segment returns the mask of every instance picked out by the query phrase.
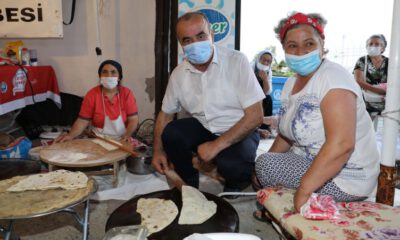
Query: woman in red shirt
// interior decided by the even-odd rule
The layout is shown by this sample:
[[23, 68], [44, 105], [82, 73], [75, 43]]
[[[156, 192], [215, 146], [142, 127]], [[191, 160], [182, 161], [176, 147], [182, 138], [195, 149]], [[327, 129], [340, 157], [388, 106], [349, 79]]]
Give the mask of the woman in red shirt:
[[125, 87], [120, 84], [123, 76], [122, 71], [122, 66], [117, 62], [113, 60], [105, 60], [99, 67], [98, 72], [100, 80], [99, 85], [88, 91], [84, 98], [79, 115], [68, 134], [63, 134], [54, 141], [61, 142], [71, 140], [78, 136], [91, 124], [95, 132], [119, 140], [129, 141], [131, 136], [138, 126], [138, 114], [136, 102], [133, 92], [129, 88]]

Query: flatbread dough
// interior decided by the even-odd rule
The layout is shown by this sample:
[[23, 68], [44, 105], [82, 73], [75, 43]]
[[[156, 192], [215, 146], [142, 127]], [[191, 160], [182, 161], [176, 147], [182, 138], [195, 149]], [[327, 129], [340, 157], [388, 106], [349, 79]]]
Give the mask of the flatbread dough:
[[216, 213], [217, 207], [216, 203], [212, 201], [208, 201], [206, 197], [197, 189], [193, 187], [184, 185], [182, 188], [182, 202], [183, 202], [181, 211], [178, 223], [182, 225], [189, 224], [200, 224], [206, 221]]
[[141, 224], [147, 227], [148, 231], [149, 231], [148, 235], [160, 231], [166, 227], [171, 224], [178, 214], [178, 209], [174, 202], [170, 200], [161, 199], [157, 198], [150, 198], [146, 199], [144, 198], [140, 198], [137, 204], [137, 211], [141, 216]]
[[[108, 143], [102, 140], [98, 139], [92, 139], [93, 142], [97, 144], [98, 144], [104, 148], [108, 151], [112, 151], [118, 149], [118, 147]], [[118, 142], [114, 141], [112, 142], [116, 142], [116, 143]], [[110, 139], [109, 141], [111, 141]]]
[[32, 190], [40, 190], [57, 189], [59, 188], [68, 190], [73, 189], [85, 188], [87, 186], [88, 178], [84, 173], [80, 172], [72, 172], [64, 170], [59, 170], [47, 173], [30, 175], [26, 178], [21, 180], [7, 189], [7, 191], [14, 192], [18, 192]]
[[65, 151], [59, 151], [58, 153], [50, 158], [49, 157], [49, 161], [58, 162], [74, 162], [87, 158], [88, 156], [87, 154], [75, 152]]

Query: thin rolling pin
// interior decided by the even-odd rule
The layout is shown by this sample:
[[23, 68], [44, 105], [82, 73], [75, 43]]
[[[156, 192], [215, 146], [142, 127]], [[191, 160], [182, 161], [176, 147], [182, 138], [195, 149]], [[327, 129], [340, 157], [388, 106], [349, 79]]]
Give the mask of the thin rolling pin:
[[131, 156], [136, 157], [140, 156], [139, 155], [138, 153], [132, 150], [128, 147], [124, 145], [121, 143], [117, 143], [113, 141], [107, 139], [99, 136], [92, 132], [88, 132], [87, 134], [101, 140], [119, 148], [120, 149], [131, 154]]

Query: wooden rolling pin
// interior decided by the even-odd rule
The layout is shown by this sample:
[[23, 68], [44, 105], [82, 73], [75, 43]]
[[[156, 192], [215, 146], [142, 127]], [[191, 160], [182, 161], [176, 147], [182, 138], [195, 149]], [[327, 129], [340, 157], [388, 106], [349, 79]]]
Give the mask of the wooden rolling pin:
[[170, 168], [171, 169], [165, 170], [164, 171], [164, 172], [167, 178], [171, 183], [173, 185], [180, 191], [182, 190], [182, 186], [186, 184], [178, 174], [174, 170]]
[[130, 148], [121, 143], [114, 140], [110, 140], [102, 137], [98, 135], [91, 131], [87, 131], [86, 133], [87, 135], [101, 140], [107, 143], [117, 147], [121, 150], [125, 151], [126, 152], [130, 153], [130, 155], [134, 157], [138, 157], [139, 155], [139, 154]]

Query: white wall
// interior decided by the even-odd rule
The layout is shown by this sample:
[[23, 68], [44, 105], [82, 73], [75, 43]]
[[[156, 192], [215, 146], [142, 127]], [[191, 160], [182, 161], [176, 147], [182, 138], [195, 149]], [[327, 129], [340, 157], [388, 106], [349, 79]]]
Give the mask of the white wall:
[[[134, 91], [138, 103], [140, 121], [149, 118], [154, 118], [154, 67], [155, 63], [154, 52], [155, 26], [155, 0], [99, 0], [100, 37], [103, 56], [97, 57], [95, 52], [96, 42], [96, 23], [95, 0], [77, 0], [74, 23], [64, 27], [64, 39], [22, 39], [26, 47], [37, 49], [38, 53], [39, 65], [52, 65], [57, 75], [60, 91], [82, 96], [91, 88], [99, 83], [97, 71], [100, 62], [107, 59], [115, 59], [123, 65], [123, 84]], [[69, 21], [71, 6], [72, 1], [62, 1], [64, 21]], [[0, 46], [4, 46], [6, 42], [16, 39], [0, 39]]]

